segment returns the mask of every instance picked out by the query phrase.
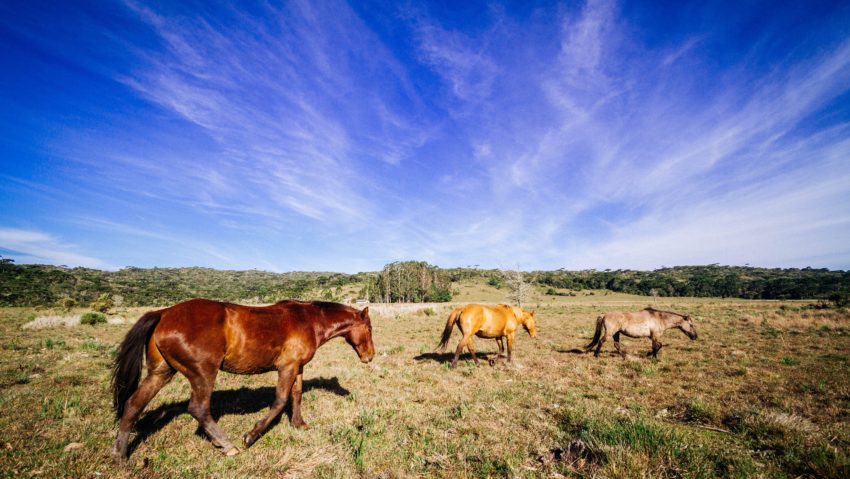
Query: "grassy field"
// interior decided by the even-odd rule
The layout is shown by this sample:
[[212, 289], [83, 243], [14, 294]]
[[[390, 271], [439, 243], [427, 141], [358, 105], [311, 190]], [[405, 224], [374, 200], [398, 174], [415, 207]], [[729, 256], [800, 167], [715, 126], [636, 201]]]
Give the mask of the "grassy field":
[[[179, 374], [152, 402], [131, 439], [131, 458], [124, 468], [113, 463], [108, 453], [116, 431], [108, 388], [111, 357], [130, 324], [103, 324], [22, 329], [22, 325], [49, 311], [0, 309], [0, 477], [705, 477], [846, 477], [850, 476], [850, 315], [845, 311], [811, 309], [806, 302], [754, 302], [714, 299], [658, 299], [654, 306], [694, 314], [700, 337], [694, 343], [677, 331], [669, 331], [657, 361], [644, 358], [649, 340], [623, 340], [630, 359], [615, 358], [609, 346], [601, 358], [567, 352], [590, 341], [596, 315], [607, 310], [634, 310], [646, 306], [652, 299], [598, 292], [570, 297], [540, 297], [536, 304], [539, 338], [518, 337], [514, 364], [476, 367], [468, 360], [449, 370], [450, 354], [433, 353], [451, 306], [373, 307], [374, 340], [379, 353], [371, 364], [363, 365], [342, 339], [327, 343], [305, 369], [304, 417], [312, 429], [295, 431], [284, 417], [253, 448], [226, 459], [206, 440], [186, 410], [190, 387]], [[275, 375], [238, 376], [221, 373], [212, 399], [214, 416], [234, 440], [241, 437], [273, 402]], [[466, 284], [457, 299], [500, 301], [499, 291]], [[496, 342], [477, 340], [477, 351], [493, 354]], [[122, 311], [123, 316], [136, 319], [143, 309]], [[455, 346], [460, 335], [455, 330], [450, 346]]]

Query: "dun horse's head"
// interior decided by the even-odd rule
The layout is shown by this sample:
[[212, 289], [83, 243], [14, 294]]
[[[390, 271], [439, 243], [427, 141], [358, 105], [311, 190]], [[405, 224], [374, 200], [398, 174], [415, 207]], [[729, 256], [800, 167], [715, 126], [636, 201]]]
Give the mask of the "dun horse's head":
[[679, 326], [679, 330], [680, 329], [692, 340], [696, 340], [698, 336], [695, 328], [693, 324], [692, 319], [689, 315], [685, 315]]
[[357, 313], [357, 317], [354, 324], [344, 336], [346, 342], [354, 348], [363, 364], [371, 361], [376, 353], [372, 339], [372, 328], [370, 318], [368, 312], [368, 306], [361, 311]]
[[523, 311], [521, 321], [524, 328], [532, 338], [536, 338], [536, 331], [535, 312], [531, 312]]

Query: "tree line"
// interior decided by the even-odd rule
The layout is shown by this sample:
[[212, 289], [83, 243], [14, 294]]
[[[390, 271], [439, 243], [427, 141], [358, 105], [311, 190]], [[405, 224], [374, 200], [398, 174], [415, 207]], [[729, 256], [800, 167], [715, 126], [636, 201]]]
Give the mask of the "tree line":
[[0, 306], [87, 306], [107, 296], [119, 304], [129, 306], [152, 306], [169, 305], [189, 298], [200, 297], [237, 302], [269, 303], [284, 299], [325, 299], [341, 301], [343, 287], [353, 288], [357, 296], [373, 302], [442, 302], [451, 300], [454, 285], [461, 281], [478, 281], [499, 288], [512, 288], [511, 284], [522, 280], [551, 294], [561, 294], [588, 289], [613, 291], [641, 295], [666, 296], [736, 297], [750, 299], [826, 299], [850, 296], [850, 271], [804, 268], [765, 268], [710, 265], [663, 268], [652, 271], [610, 270], [506, 272], [490, 269], [466, 268], [441, 268], [419, 261], [390, 262], [381, 271], [350, 274], [327, 272], [301, 272], [275, 273], [255, 270], [241, 271], [216, 270], [208, 268], [125, 268], [114, 272], [58, 266], [17, 264], [10, 259], [0, 257]]

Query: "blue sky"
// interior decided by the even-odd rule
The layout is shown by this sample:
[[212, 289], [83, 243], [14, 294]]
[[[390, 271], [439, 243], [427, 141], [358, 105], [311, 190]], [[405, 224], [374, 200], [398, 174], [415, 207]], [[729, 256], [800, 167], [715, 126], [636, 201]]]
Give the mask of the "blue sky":
[[427, 3], [305, 1], [301, 2], [2, 2], [0, 15], [0, 255], [19, 261], [112, 269], [128, 266], [207, 266], [230, 269], [368, 271], [395, 260], [416, 259], [439, 265], [534, 269], [639, 268], [712, 263], [765, 266], [850, 268], [850, 8], [840, 2], [622, 2], [595, 0], [585, 2]]

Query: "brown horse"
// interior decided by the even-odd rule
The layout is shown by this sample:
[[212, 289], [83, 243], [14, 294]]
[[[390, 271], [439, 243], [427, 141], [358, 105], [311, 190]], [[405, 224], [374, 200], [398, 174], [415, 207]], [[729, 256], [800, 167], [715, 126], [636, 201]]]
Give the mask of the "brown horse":
[[626, 355], [619, 344], [620, 334], [633, 338], [650, 338], [652, 342], [652, 350], [648, 355], [655, 358], [662, 345], [660, 339], [666, 330], [672, 328], [678, 328], [692, 340], [697, 340], [697, 334], [690, 316], [667, 311], [662, 311], [649, 307], [637, 313], [609, 312], [598, 317], [594, 338], [584, 351], [588, 352], [596, 346], [595, 357], [599, 356], [602, 346], [608, 339], [613, 338], [615, 350], [625, 359]]
[[[242, 438], [246, 448], [255, 442], [281, 412], [290, 396], [292, 401], [291, 424], [295, 427], [307, 428], [301, 416], [302, 382], [303, 367], [312, 359], [318, 347], [333, 338], [341, 336], [353, 347], [363, 362], [370, 362], [375, 354], [368, 308], [361, 311], [337, 303], [286, 301], [263, 307], [252, 307], [201, 299], [193, 299], [162, 310], [149, 312], [142, 316], [128, 332], [120, 347], [114, 366], [112, 384], [115, 412], [120, 425], [112, 453], [120, 462], [127, 458], [128, 440], [132, 427], [144, 408], [163, 386], [178, 372], [187, 377], [192, 389], [188, 411], [200, 424], [217, 447], [228, 456], [240, 453], [210, 414], [210, 400], [218, 370], [239, 374], [256, 374], [274, 370], [278, 371], [276, 398], [267, 414]], [[139, 384], [143, 356], [147, 357], [147, 377]]]
[[517, 307], [502, 304], [492, 307], [476, 304], [470, 304], [463, 307], [455, 308], [449, 316], [438, 349], [444, 352], [456, 323], [463, 336], [457, 347], [451, 367], [454, 368], [464, 347], [468, 348], [477, 366], [479, 362], [473, 344], [472, 335], [484, 338], [496, 339], [500, 354], [504, 351], [502, 342], [502, 338], [507, 338], [508, 361], [512, 361], [512, 352], [515, 332], [518, 326], [522, 325], [533, 339], [536, 335], [535, 312], [527, 312]]

